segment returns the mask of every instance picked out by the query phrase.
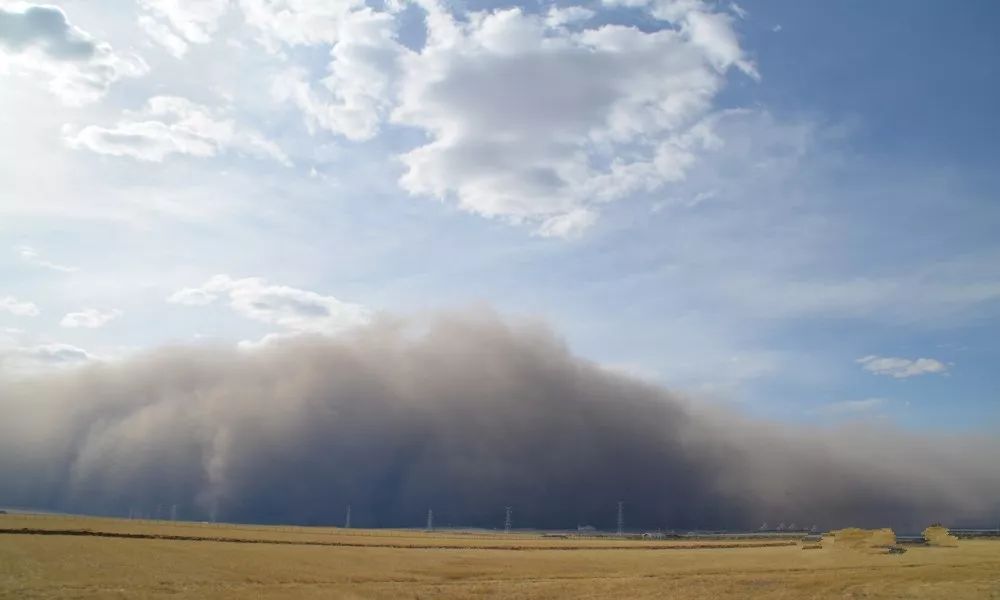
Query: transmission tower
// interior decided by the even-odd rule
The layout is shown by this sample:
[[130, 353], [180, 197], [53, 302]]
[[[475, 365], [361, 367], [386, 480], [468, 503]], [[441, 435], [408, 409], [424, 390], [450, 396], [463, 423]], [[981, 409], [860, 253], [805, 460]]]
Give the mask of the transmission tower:
[[343, 527], [347, 528], [351, 528], [351, 506], [349, 503], [346, 508], [345, 526]]
[[426, 531], [433, 531], [433, 513], [432, 509], [428, 509], [427, 518]]
[[176, 521], [177, 519], [177, 504], [172, 504], [171, 507], [170, 513], [170, 517], [171, 521]]
[[618, 501], [617, 506], [617, 536], [623, 536], [624, 532], [624, 501]]
[[512, 524], [512, 509], [509, 505], [505, 507], [505, 512], [504, 533], [507, 534], [510, 532]]

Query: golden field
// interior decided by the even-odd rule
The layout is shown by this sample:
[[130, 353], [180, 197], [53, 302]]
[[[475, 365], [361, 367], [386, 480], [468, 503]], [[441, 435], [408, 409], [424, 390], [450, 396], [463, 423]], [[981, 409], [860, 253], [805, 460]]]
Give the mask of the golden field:
[[1000, 598], [1000, 541], [962, 541], [958, 548], [912, 547], [902, 556], [833, 551], [827, 539], [820, 550], [802, 550], [801, 544], [776, 541], [767, 546], [738, 540], [706, 542], [544, 538], [538, 535], [319, 528], [218, 525], [35, 515], [0, 515], [0, 598], [56, 598], [426, 598], [638, 598]]

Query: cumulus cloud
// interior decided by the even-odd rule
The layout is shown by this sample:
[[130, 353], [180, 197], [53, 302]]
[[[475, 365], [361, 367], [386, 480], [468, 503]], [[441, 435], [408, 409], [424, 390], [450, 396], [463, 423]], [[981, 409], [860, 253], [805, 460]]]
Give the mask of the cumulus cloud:
[[31, 77], [42, 77], [47, 81], [49, 89], [66, 104], [77, 105], [93, 101], [103, 96], [111, 85], [120, 78], [138, 76], [148, 72], [148, 67], [139, 57], [116, 54], [108, 43], [99, 41], [70, 23], [61, 9], [51, 6], [14, 2], [0, 6], [0, 76], [9, 71]]
[[602, 203], [683, 178], [701, 148], [718, 141], [711, 135], [710, 114], [713, 99], [723, 85], [726, 71], [733, 66], [755, 73], [739, 48], [726, 16], [704, 11], [700, 3], [671, 15], [652, 13], [662, 20], [660, 29], [649, 32], [621, 25], [574, 28], [553, 27], [550, 16], [527, 14], [517, 8], [470, 15], [462, 21], [428, 0], [428, 41], [425, 49], [402, 56], [405, 73], [393, 121], [426, 130], [431, 141], [401, 156], [406, 171], [400, 182], [410, 193], [456, 199], [462, 208], [480, 214], [535, 226], [541, 235], [570, 236], [592, 221]]
[[79, 270], [75, 267], [64, 265], [47, 260], [37, 252], [34, 248], [27, 246], [20, 246], [16, 248], [17, 255], [25, 262], [32, 265], [46, 269], [67, 273], [72, 273]]
[[145, 161], [160, 162], [173, 155], [185, 155], [197, 157], [212, 157], [228, 152], [274, 160], [287, 165], [291, 163], [281, 148], [253, 129], [239, 124], [223, 110], [201, 105], [181, 97], [159, 96], [150, 99], [140, 111], [125, 111], [125, 118], [110, 128], [92, 125], [76, 130], [67, 127], [64, 140], [71, 147], [114, 156], [125, 156]]
[[545, 22], [547, 26], [554, 28], [561, 26], [587, 21], [595, 16], [596, 12], [590, 9], [580, 6], [569, 6], [561, 7], [552, 5], [546, 15]]
[[885, 357], [870, 355], [855, 360], [866, 370], [874, 374], [888, 376], [899, 379], [928, 374], [942, 374], [947, 372], [948, 368], [944, 363], [932, 358], [922, 358], [910, 359], [895, 357]]
[[243, 317], [267, 324], [276, 325], [296, 333], [317, 333], [334, 334], [365, 323], [371, 319], [372, 311], [361, 305], [344, 302], [332, 296], [326, 296], [310, 291], [287, 286], [271, 285], [259, 278], [234, 279], [227, 275], [216, 275], [199, 287], [182, 289], [170, 296], [168, 302], [191, 306], [211, 304], [221, 296], [227, 296], [231, 308]]
[[37, 316], [40, 312], [39, 308], [34, 303], [27, 301], [21, 301], [12, 296], [0, 297], [0, 311], [4, 311], [17, 316], [26, 316], [30, 317]]
[[391, 85], [398, 76], [398, 61], [405, 49], [395, 39], [396, 23], [391, 15], [364, 8], [339, 14], [336, 23], [336, 43], [332, 49], [328, 73], [319, 86], [314, 86], [303, 71], [292, 70], [277, 78], [271, 91], [277, 100], [291, 102], [300, 108], [306, 116], [308, 125], [339, 133], [352, 140], [364, 140], [373, 137], [393, 104], [394, 94]]
[[682, 179], [701, 150], [720, 141], [712, 134], [712, 102], [733, 67], [757, 78], [756, 68], [740, 48], [730, 15], [715, 12], [702, 2], [639, 4], [659, 26], [653, 32], [615, 24], [588, 25], [597, 12], [581, 6], [553, 7], [542, 15], [513, 8], [456, 15], [436, 0], [417, 1], [425, 14], [425, 44], [415, 49], [400, 43], [396, 13], [349, 2], [324, 10], [322, 32], [305, 33], [285, 24], [319, 9], [307, 3], [243, 0], [243, 10], [274, 44], [330, 44], [328, 75], [316, 85], [304, 70], [291, 70], [274, 80], [273, 95], [300, 108], [312, 130], [325, 129], [358, 141], [373, 138], [389, 122], [423, 131], [429, 141], [399, 156], [406, 170], [399, 183], [412, 194], [455, 200], [464, 210], [531, 226], [542, 236], [571, 237], [595, 222], [603, 203]]
[[69, 328], [100, 328], [119, 317], [124, 313], [118, 309], [114, 309], [107, 311], [102, 311], [97, 309], [89, 308], [77, 312], [73, 312], [66, 314], [60, 323], [61, 326]]
[[763, 520], [807, 522], [826, 527], [849, 525], [918, 528], [929, 522], [992, 517], [1000, 482], [993, 458], [999, 449], [995, 439], [933, 434], [910, 435], [874, 427], [790, 428], [689, 404], [665, 390], [610, 372], [570, 354], [561, 340], [538, 323], [506, 322], [486, 313], [438, 316], [427, 321], [383, 320], [339, 338], [299, 338], [248, 352], [222, 347], [176, 348], [40, 379], [0, 382], [0, 497], [10, 504], [115, 515], [172, 503], [185, 518], [326, 524], [340, 521], [347, 503], [360, 526], [414, 526], [430, 508], [449, 523], [490, 527], [502, 524], [503, 506], [512, 504], [523, 526], [572, 527], [581, 522], [612, 528], [615, 502], [625, 499], [633, 527], [749, 527]]

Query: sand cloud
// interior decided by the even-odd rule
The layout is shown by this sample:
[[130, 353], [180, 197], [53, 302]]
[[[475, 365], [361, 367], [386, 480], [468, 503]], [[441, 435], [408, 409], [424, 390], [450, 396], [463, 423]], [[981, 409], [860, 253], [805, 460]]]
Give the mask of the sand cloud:
[[761, 520], [914, 527], [931, 522], [981, 518], [995, 508], [1000, 478], [992, 463], [997, 441], [964, 436], [914, 435], [879, 428], [791, 429], [681, 399], [662, 389], [604, 369], [570, 354], [560, 339], [540, 323], [504, 320], [492, 313], [459, 313], [418, 320], [380, 319], [335, 337], [298, 337], [244, 352], [230, 347], [165, 349], [127, 360], [34, 379], [0, 382], [0, 503], [114, 514], [175, 503], [187, 518], [314, 523], [337, 523], [350, 503], [357, 526], [418, 525], [429, 506], [442, 522], [494, 526], [503, 505], [516, 505], [520, 524], [540, 527], [611, 526], [616, 500], [629, 502], [629, 522], [638, 527], [753, 527]]

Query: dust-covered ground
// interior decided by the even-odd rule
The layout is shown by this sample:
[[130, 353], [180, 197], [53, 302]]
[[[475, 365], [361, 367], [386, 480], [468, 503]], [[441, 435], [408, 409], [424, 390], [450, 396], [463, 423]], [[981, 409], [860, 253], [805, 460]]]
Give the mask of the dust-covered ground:
[[776, 539], [762, 548], [759, 541], [667, 542], [547, 538], [523, 534], [318, 529], [174, 523], [48, 516], [1, 515], [0, 526], [0, 598], [547, 598], [1000, 598], [1000, 541], [962, 541], [958, 548], [912, 547], [903, 555], [874, 555], [833, 549], [827, 539], [821, 549], [803, 550], [801, 544]]

